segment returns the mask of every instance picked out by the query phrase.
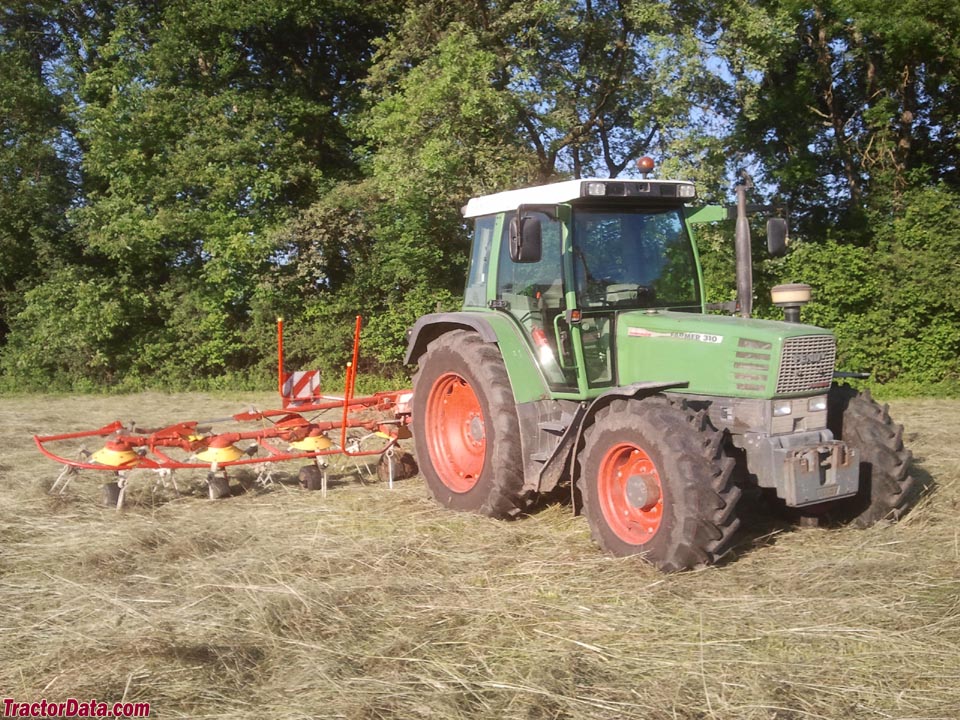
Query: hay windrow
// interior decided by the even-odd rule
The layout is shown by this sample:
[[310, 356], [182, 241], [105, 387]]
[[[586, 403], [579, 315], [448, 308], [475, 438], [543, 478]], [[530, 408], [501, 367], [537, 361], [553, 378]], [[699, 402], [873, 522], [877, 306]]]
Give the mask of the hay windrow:
[[35, 451], [29, 434], [79, 429], [131, 417], [144, 424], [229, 413], [269, 399], [257, 395], [234, 402], [198, 395], [144, 395], [109, 398], [1, 398], [0, 627], [5, 644], [0, 665], [0, 689], [18, 699], [85, 697], [150, 702], [156, 717], [326, 718], [738, 718], [955, 718], [960, 707], [960, 445], [955, 439], [960, 403], [934, 400], [894, 402], [890, 410], [905, 427], [927, 495], [903, 522], [865, 530], [798, 530], [772, 524], [736, 547], [735, 561], [699, 572], [665, 576], [639, 561], [606, 558], [592, 545], [585, 522], [556, 505], [521, 521], [507, 523], [446, 512], [433, 505], [420, 479], [399, 483], [392, 492], [345, 464], [326, 499], [295, 487], [296, 465], [286, 468], [275, 487], [212, 503], [202, 494], [202, 475], [182, 478], [180, 500], [166, 490], [152, 492], [150, 478], [134, 479], [131, 508], [121, 514], [98, 507], [100, 478], [87, 474], [74, 481], [62, 499], [45, 494], [58, 469]]

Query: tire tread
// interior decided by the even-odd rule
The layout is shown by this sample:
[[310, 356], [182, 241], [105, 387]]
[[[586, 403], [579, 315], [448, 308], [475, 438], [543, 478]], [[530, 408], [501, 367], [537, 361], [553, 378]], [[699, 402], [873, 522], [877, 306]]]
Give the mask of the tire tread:
[[[724, 453], [724, 434], [712, 426], [705, 412], [691, 410], [684, 400], [676, 400], [661, 394], [637, 400], [615, 399], [595, 414], [590, 427], [586, 428], [577, 456], [577, 480], [594, 540], [603, 548], [616, 554], [628, 554], [644, 550], [644, 545], [626, 549], [606, 540], [601, 510], [591, 507], [587, 484], [597, 479], [586, 477], [584, 470], [589, 455], [603, 450], [596, 446], [600, 430], [615, 425], [632, 425], [642, 429], [648, 440], [664, 445], [672, 467], [660, 469], [662, 482], [670, 482], [672, 488], [678, 489], [684, 517], [661, 552], [654, 556], [648, 552], [648, 559], [663, 571], [673, 572], [716, 563], [727, 552], [740, 524], [736, 508], [742, 492], [734, 481], [734, 460]], [[672, 480], [664, 478], [664, 472], [675, 472], [679, 477]], [[660, 532], [671, 530], [662, 526]], [[619, 423], [621, 414], [625, 422]]]

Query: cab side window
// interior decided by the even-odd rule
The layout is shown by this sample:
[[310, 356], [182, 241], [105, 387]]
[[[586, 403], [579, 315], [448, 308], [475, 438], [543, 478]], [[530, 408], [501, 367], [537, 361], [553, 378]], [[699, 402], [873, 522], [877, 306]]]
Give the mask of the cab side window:
[[469, 273], [465, 291], [465, 306], [474, 307], [486, 307], [486, 288], [496, 217], [492, 215], [477, 218], [475, 224]]

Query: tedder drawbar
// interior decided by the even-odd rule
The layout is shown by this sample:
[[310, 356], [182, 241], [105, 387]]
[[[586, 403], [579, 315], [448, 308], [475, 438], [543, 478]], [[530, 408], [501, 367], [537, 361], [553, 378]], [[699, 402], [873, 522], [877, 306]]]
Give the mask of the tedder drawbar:
[[[351, 458], [379, 456], [378, 474], [392, 485], [394, 479], [415, 474], [415, 464], [409, 455], [399, 450], [398, 441], [409, 437], [411, 391], [407, 390], [383, 392], [357, 398], [354, 394], [362, 319], [357, 316], [351, 361], [347, 366], [344, 396], [338, 397], [321, 394], [319, 370], [284, 372], [283, 321], [278, 318], [278, 386], [283, 408], [272, 410], [251, 409], [228, 417], [202, 421], [182, 421], [157, 429], [139, 429], [135, 423], [116, 421], [94, 430], [33, 437], [42, 454], [64, 466], [50, 492], [63, 492], [80, 470], [113, 472], [117, 480], [104, 486], [104, 500], [121, 509], [130, 473], [135, 470], [156, 471], [158, 484], [172, 484], [176, 491], [175, 471], [193, 469], [205, 470], [211, 500], [230, 495], [228, 469], [251, 465], [261, 486], [271, 483], [274, 463], [311, 459], [299, 472], [299, 481], [306, 489], [327, 491], [327, 456], [339, 454]], [[93, 453], [81, 447], [73, 457], [65, 457], [69, 447], [94, 439], [104, 445]]]

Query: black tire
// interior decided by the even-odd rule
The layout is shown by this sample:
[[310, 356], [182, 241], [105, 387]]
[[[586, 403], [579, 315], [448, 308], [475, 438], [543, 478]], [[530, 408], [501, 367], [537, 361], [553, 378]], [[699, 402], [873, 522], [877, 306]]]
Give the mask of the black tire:
[[[528, 505], [529, 494], [524, 491], [524, 476], [519, 424], [512, 390], [498, 346], [484, 341], [476, 332], [453, 330], [432, 341], [419, 361], [419, 369], [414, 378], [412, 429], [420, 470], [433, 496], [441, 505], [455, 510], [475, 512], [495, 518], [515, 517]], [[466, 398], [469, 405], [471, 393], [476, 402], [473, 418], [459, 423], [459, 433], [448, 416], [445, 399], [454, 407], [454, 396]]]
[[828, 427], [837, 439], [842, 440], [860, 452], [860, 489], [854, 497], [821, 506], [831, 520], [852, 524], [857, 527], [865, 528], [882, 520], [898, 520], [905, 514], [916, 500], [918, 485], [910, 473], [911, 453], [903, 444], [903, 427], [893, 422], [886, 406], [880, 406], [871, 397], [869, 391], [861, 393], [847, 385], [834, 385], [830, 390], [828, 404]]
[[302, 466], [298, 473], [298, 480], [301, 487], [306, 490], [311, 491], [322, 490], [322, 471], [314, 464]]
[[[638, 400], [617, 399], [599, 411], [585, 432], [577, 460], [577, 481], [592, 536], [603, 549], [617, 556], [640, 554], [663, 571], [674, 572], [714, 563], [725, 553], [740, 523], [736, 508], [741, 492], [733, 480], [734, 460], [723, 453], [724, 435], [711, 426], [704, 411], [694, 412], [685, 405], [660, 395]], [[634, 480], [640, 480], [639, 501]], [[651, 481], [658, 491], [649, 490]]]
[[[393, 477], [394, 481], [409, 479], [417, 475], [419, 469], [416, 461], [413, 455], [407, 452], [395, 450], [392, 460], [393, 466]], [[379, 459], [377, 467], [377, 473], [378, 477], [381, 482], [389, 482], [390, 478], [390, 459], [385, 452]]]
[[210, 500], [217, 500], [231, 496], [231, 491], [228, 478], [221, 474], [217, 473], [209, 473], [207, 478], [208, 488], [208, 496]]
[[106, 483], [101, 486], [101, 504], [106, 507], [117, 508], [118, 502], [120, 497], [121, 489], [117, 482], [110, 483]]

